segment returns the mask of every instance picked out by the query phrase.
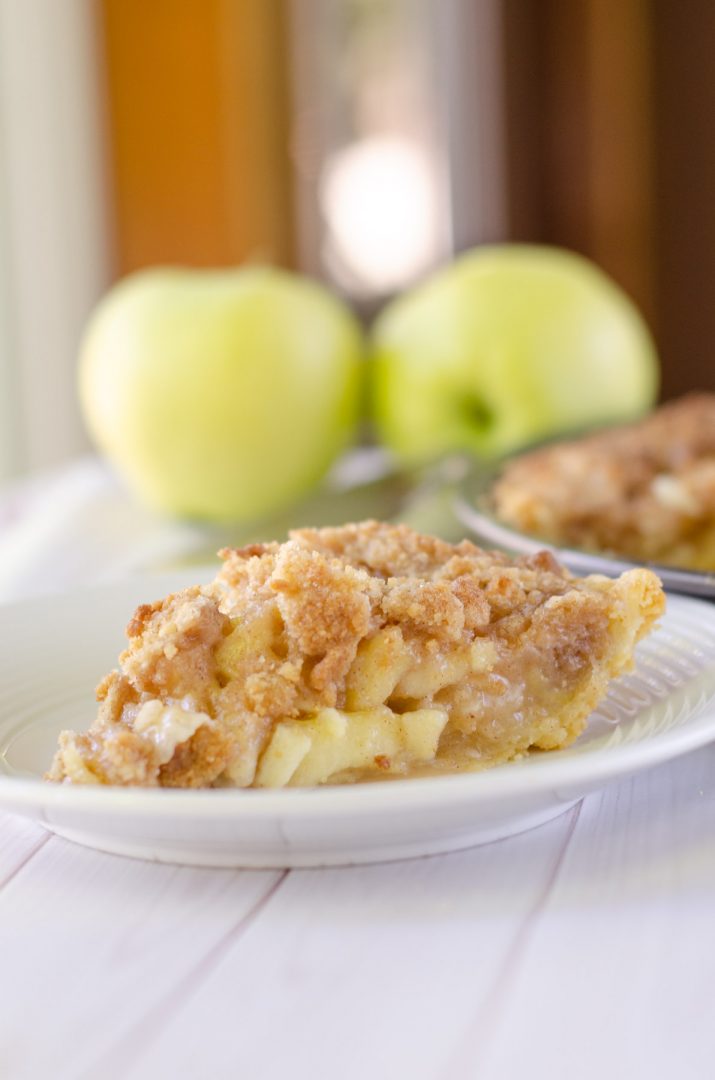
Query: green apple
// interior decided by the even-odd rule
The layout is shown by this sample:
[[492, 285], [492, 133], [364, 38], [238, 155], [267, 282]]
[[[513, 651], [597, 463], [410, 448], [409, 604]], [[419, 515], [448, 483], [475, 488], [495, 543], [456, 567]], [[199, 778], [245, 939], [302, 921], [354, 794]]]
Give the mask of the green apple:
[[481, 456], [493, 457], [553, 434], [637, 416], [653, 404], [658, 389], [658, 364], [654, 345], [644, 321], [625, 293], [587, 259], [557, 248], [507, 244], [474, 249], [387, 307], [380, 315], [373, 330], [372, 395], [375, 422], [382, 439], [403, 461], [415, 463], [457, 450], [469, 450]]
[[173, 514], [212, 521], [253, 519], [292, 502], [316, 484], [353, 434], [359, 409], [364, 347], [359, 326], [346, 308], [320, 286], [296, 275], [266, 267], [214, 271], [159, 269], [137, 273], [117, 285], [99, 305], [88, 326], [80, 357], [80, 397], [90, 433], [131, 487], [150, 506]]

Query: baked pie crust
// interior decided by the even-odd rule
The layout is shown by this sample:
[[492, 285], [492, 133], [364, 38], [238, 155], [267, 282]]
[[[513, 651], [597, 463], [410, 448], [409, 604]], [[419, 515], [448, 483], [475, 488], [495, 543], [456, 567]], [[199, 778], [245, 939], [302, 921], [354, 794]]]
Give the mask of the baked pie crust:
[[314, 785], [478, 769], [516, 758], [531, 750], [556, 750], [576, 738], [613, 678], [631, 667], [634, 647], [664, 610], [664, 596], [656, 575], [639, 568], [614, 581], [598, 575], [576, 580], [546, 552], [512, 562], [504, 554], [484, 552], [466, 540], [456, 545], [375, 521], [345, 527], [294, 531], [286, 543], [259, 544], [222, 552], [225, 561], [214, 582], [138, 608], [127, 628], [129, 642], [119, 666], [98, 685], [99, 714], [87, 733], [63, 732], [48, 779], [62, 782], [175, 787]]
[[662, 407], [641, 422], [612, 429], [522, 455], [507, 465], [493, 488], [490, 499], [495, 515], [504, 523], [554, 544], [621, 555], [632, 559], [704, 571], [715, 570], [715, 395], [697, 394]]

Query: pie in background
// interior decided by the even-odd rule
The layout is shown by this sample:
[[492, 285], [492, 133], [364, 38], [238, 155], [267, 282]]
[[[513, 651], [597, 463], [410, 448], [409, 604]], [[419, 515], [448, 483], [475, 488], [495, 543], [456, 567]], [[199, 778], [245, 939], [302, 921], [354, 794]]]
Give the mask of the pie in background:
[[139, 607], [128, 626], [128, 647], [98, 688], [99, 713], [87, 733], [63, 732], [47, 779], [71, 783], [185, 787], [284, 787], [457, 772], [497, 765], [536, 750], [556, 750], [576, 739], [613, 678], [632, 668], [634, 647], [664, 611], [664, 595], [655, 573], [637, 568], [614, 580], [599, 576], [576, 579], [546, 552], [512, 561], [502, 553], [485, 552], [466, 540], [455, 546], [406, 528], [371, 521], [337, 528], [295, 530], [285, 544], [270, 543], [223, 551], [224, 563], [214, 581]]
[[695, 394], [663, 406], [641, 422], [611, 429], [521, 455], [505, 466], [490, 495], [491, 509], [502, 522], [555, 545], [620, 555], [638, 562], [650, 562], [703, 571], [715, 570], [715, 395]]

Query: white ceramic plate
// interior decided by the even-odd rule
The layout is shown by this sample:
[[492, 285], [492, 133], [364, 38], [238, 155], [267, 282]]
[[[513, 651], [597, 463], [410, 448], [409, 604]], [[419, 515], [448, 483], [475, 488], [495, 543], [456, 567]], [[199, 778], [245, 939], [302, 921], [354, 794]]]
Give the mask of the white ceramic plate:
[[0, 807], [31, 818], [63, 837], [105, 851], [143, 858], [196, 865], [262, 867], [312, 866], [380, 861], [450, 851], [503, 837], [545, 822], [609, 780], [664, 761], [715, 740], [715, 606], [673, 596], [661, 628], [639, 647], [636, 673], [618, 681], [578, 742], [566, 751], [536, 755], [518, 763], [477, 774], [310, 790], [252, 791], [188, 791], [73, 787], [44, 783], [40, 777], [49, 764], [59, 729], [87, 726], [94, 715], [93, 686], [112, 665], [123, 642], [122, 630], [136, 604], [159, 597], [187, 583], [173, 574], [0, 608]]

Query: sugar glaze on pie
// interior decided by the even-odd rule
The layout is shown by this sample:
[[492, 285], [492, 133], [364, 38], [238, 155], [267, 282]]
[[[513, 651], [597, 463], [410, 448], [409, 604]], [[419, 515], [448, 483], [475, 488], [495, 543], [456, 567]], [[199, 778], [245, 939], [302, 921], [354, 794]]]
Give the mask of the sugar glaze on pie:
[[615, 581], [598, 575], [576, 580], [546, 552], [513, 562], [500, 553], [484, 552], [466, 540], [455, 546], [406, 528], [370, 521], [338, 528], [297, 530], [285, 544], [270, 543], [223, 551], [224, 563], [214, 581], [139, 607], [127, 627], [128, 647], [98, 688], [99, 713], [87, 733], [63, 732], [48, 780], [75, 783], [177, 787], [317, 785], [471, 770], [506, 762], [533, 750], [555, 750], [577, 738], [612, 679], [632, 667], [635, 643], [650, 630], [665, 607], [658, 577], [646, 569], [630, 570]]

